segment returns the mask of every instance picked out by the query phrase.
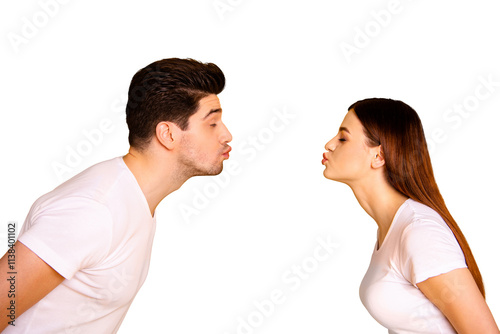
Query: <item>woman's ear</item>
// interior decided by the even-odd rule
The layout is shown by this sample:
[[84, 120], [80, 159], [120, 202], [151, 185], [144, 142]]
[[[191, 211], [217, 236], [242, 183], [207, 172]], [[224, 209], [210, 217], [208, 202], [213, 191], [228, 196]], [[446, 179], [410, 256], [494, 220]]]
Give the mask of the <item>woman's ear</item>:
[[374, 158], [373, 156], [371, 164], [372, 168], [379, 168], [385, 165], [385, 161], [381, 147], [382, 146], [378, 146], [374, 153], [375, 153]]

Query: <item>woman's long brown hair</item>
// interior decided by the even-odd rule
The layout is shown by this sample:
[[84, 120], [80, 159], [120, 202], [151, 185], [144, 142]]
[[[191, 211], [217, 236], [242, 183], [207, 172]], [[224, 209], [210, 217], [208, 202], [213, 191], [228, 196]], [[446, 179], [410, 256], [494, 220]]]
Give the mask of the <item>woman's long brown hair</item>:
[[356, 102], [348, 108], [353, 110], [363, 125], [365, 134], [368, 139], [368, 145], [372, 147], [381, 145], [382, 151], [385, 161], [387, 179], [394, 188], [403, 194], [412, 199], [428, 206], [436, 211], [445, 221], [455, 236], [464, 254], [467, 265], [481, 293], [485, 297], [485, 290], [480, 271], [465, 237], [447, 208], [435, 180], [423, 128], [418, 114], [409, 106], [401, 101], [378, 98], [372, 98]]

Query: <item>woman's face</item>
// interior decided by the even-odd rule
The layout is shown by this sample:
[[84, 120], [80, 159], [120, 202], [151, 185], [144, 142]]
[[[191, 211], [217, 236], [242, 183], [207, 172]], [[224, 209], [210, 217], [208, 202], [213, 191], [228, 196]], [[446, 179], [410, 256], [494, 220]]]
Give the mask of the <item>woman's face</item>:
[[325, 145], [327, 152], [323, 154], [324, 176], [329, 179], [345, 183], [351, 185], [357, 182], [361, 182], [365, 179], [370, 176], [372, 161], [379, 152], [379, 147], [368, 147], [366, 143], [367, 139], [364, 133], [362, 124], [351, 108], [346, 115], [339, 129], [338, 134]]

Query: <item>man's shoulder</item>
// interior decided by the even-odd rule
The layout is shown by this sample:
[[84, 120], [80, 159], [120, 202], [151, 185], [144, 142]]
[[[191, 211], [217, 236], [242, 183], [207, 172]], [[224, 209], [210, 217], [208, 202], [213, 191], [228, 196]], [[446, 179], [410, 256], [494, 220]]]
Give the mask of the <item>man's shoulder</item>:
[[75, 199], [79, 198], [106, 204], [108, 196], [112, 195], [117, 184], [122, 185], [127, 182], [124, 178], [127, 179], [126, 170], [120, 157], [97, 163], [89, 167], [58, 186], [56, 188], [40, 197], [35, 203], [39, 205], [56, 201], [63, 201], [69, 199]]

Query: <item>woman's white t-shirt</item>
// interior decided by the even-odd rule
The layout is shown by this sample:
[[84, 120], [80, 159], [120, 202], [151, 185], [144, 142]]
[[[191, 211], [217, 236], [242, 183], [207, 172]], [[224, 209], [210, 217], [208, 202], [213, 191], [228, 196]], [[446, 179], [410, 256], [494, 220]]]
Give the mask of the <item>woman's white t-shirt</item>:
[[360, 298], [364, 305], [375, 320], [395, 334], [438, 333], [456, 333], [450, 323], [437, 307], [425, 297], [415, 284], [435, 276], [449, 272], [455, 269], [467, 267], [463, 253], [454, 235], [445, 222], [438, 213], [429, 207], [409, 198], [399, 209], [381, 246], [377, 249], [376, 243], [370, 265], [360, 286]]

